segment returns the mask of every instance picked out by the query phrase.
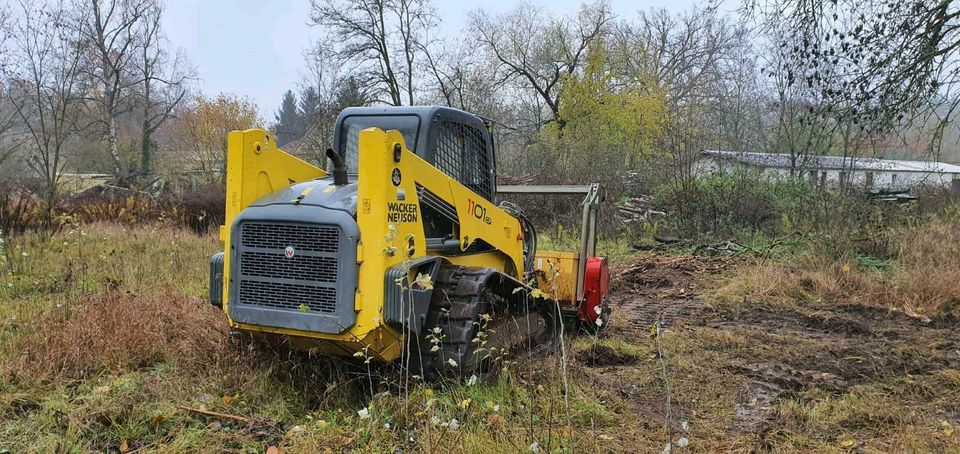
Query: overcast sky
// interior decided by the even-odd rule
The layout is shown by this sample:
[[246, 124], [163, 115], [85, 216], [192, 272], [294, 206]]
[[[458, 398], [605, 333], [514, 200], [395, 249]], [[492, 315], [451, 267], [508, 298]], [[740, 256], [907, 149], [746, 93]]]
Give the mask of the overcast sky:
[[[200, 74], [199, 88], [204, 94], [213, 95], [222, 92], [249, 97], [258, 105], [263, 119], [270, 122], [284, 92], [297, 86], [304, 71], [303, 51], [321, 34], [319, 28], [309, 26], [310, 0], [167, 0], [163, 27], [173, 45], [183, 49]], [[517, 2], [506, 0], [433, 1], [441, 18], [441, 34], [454, 37], [464, 29], [470, 12], [481, 7], [493, 13], [509, 11]], [[642, 1], [612, 0], [611, 5], [619, 17], [634, 18], [639, 10], [662, 6], [672, 11], [681, 11], [693, 5], [696, 0], [646, 0]], [[575, 12], [582, 2], [578, 0], [533, 1], [559, 13]]]

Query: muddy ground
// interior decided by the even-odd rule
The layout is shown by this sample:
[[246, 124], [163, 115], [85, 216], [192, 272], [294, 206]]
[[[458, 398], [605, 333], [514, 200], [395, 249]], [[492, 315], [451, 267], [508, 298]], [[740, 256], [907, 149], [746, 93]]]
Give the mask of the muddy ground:
[[[683, 420], [708, 420], [711, 426], [703, 436], [750, 440], [742, 449], [777, 448], [777, 438], [797, 429], [782, 410], [784, 399], [801, 400], [812, 390], [825, 399], [839, 399], [855, 387], [885, 386], [912, 377], [928, 377], [960, 368], [960, 335], [954, 320], [923, 321], [882, 308], [824, 302], [798, 301], [794, 304], [772, 304], [745, 300], [738, 304], [708, 303], [709, 288], [719, 285], [739, 263], [729, 258], [668, 257], [651, 256], [614, 271], [612, 298], [614, 309], [609, 338], [637, 347], [641, 353], [632, 355], [598, 344], [580, 353], [580, 361], [594, 371], [593, 380], [624, 400], [626, 410], [646, 419], [650, 427], [671, 423], [678, 433]], [[934, 409], [936, 419], [957, 420], [956, 404]], [[664, 381], [672, 382], [672, 400], [668, 419]], [[885, 421], [862, 422], [867, 430], [883, 429]], [[828, 437], [859, 430], [842, 427]], [[651, 327], [660, 322], [660, 343]], [[732, 446], [720, 444], [707, 445], [714, 449]], [[841, 446], [846, 447], [853, 442], [840, 440]], [[637, 376], [655, 377], [645, 382]]]

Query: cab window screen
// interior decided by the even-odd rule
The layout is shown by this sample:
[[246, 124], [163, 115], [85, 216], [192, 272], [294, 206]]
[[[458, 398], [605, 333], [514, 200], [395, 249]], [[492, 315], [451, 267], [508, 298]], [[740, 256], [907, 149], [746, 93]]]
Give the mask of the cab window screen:
[[450, 121], [441, 121], [437, 132], [434, 153], [434, 164], [437, 168], [485, 198], [492, 200], [493, 192], [490, 173], [492, 168], [484, 139], [480, 132], [474, 128], [464, 124]]
[[351, 116], [344, 119], [341, 127], [340, 154], [344, 156], [348, 172], [354, 174], [358, 173], [358, 159], [359, 151], [358, 146], [359, 132], [370, 127], [376, 127], [385, 131], [396, 130], [402, 134], [407, 148], [415, 151], [419, 127], [419, 118], [415, 115], [394, 115], [392, 116]]

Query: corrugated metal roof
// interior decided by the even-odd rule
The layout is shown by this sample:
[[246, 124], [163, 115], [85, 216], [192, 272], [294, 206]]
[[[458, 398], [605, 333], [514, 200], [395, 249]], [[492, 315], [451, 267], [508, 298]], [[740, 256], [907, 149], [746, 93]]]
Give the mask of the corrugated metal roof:
[[[960, 174], [960, 166], [947, 163], [932, 161], [890, 160], [871, 158], [860, 158], [833, 156], [816, 156], [802, 155], [796, 158], [796, 167], [813, 170], [857, 170], [911, 172], [938, 173], [953, 173]], [[702, 155], [720, 159], [736, 161], [744, 164], [761, 167], [791, 168], [791, 156], [787, 154], [776, 153], [746, 152], [714, 150], [703, 150]]]

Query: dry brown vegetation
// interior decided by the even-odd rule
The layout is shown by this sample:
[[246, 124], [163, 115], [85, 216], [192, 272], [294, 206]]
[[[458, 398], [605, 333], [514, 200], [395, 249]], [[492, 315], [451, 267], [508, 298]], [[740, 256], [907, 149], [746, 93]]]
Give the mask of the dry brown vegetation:
[[743, 267], [716, 292], [717, 298], [726, 302], [761, 300], [768, 303], [792, 305], [801, 300], [836, 305], [855, 304], [895, 311], [902, 311], [911, 316], [923, 319], [942, 317], [956, 319], [960, 313], [960, 227], [954, 213], [930, 222], [885, 233], [884, 259], [840, 253], [841, 259], [834, 259], [835, 251], [831, 255], [806, 251], [791, 261], [776, 259], [765, 260]]
[[15, 380], [33, 380], [56, 381], [68, 379], [82, 379], [93, 373], [124, 373], [161, 363], [174, 363], [186, 369], [219, 368], [225, 361], [224, 351], [227, 347], [227, 331], [221, 314], [202, 299], [183, 295], [172, 289], [164, 294], [141, 296], [119, 291], [95, 294], [82, 303], [54, 310], [39, 318], [33, 325], [35, 329], [21, 340], [22, 353], [3, 368]]
[[54, 232], [81, 223], [107, 222], [129, 226], [164, 223], [171, 226], [188, 228], [198, 233], [203, 233], [223, 223], [224, 204], [224, 190], [221, 186], [213, 185], [194, 191], [175, 195], [166, 193], [153, 195], [128, 189], [104, 187], [93, 188], [81, 194], [57, 201], [51, 206], [34, 195], [34, 189], [29, 185], [0, 184], [0, 231], [9, 234], [18, 234], [30, 231]]
[[[332, 361], [230, 336], [220, 313], [205, 303], [207, 257], [220, 246], [212, 235], [199, 236], [162, 222], [132, 227], [106, 223], [68, 226], [56, 234], [26, 234], [6, 241], [0, 284], [0, 446], [13, 452], [102, 451], [260, 451], [277, 444], [286, 452], [350, 452], [417, 451], [528, 452], [535, 441], [542, 452], [584, 451], [609, 452], [661, 451], [667, 440], [685, 438], [690, 451], [905, 451], [938, 452], [958, 450], [956, 393], [960, 391], [960, 338], [955, 331], [957, 252], [959, 235], [955, 212], [881, 231], [868, 248], [825, 251], [825, 238], [811, 237], [799, 242], [707, 257], [678, 252], [627, 256], [617, 242], [612, 327], [602, 337], [567, 337], [566, 368], [555, 351], [525, 351], [505, 371], [470, 385], [469, 377], [398, 388], [396, 367], [366, 367], [356, 361]], [[213, 417], [184, 408], [235, 415], [239, 420]]]

